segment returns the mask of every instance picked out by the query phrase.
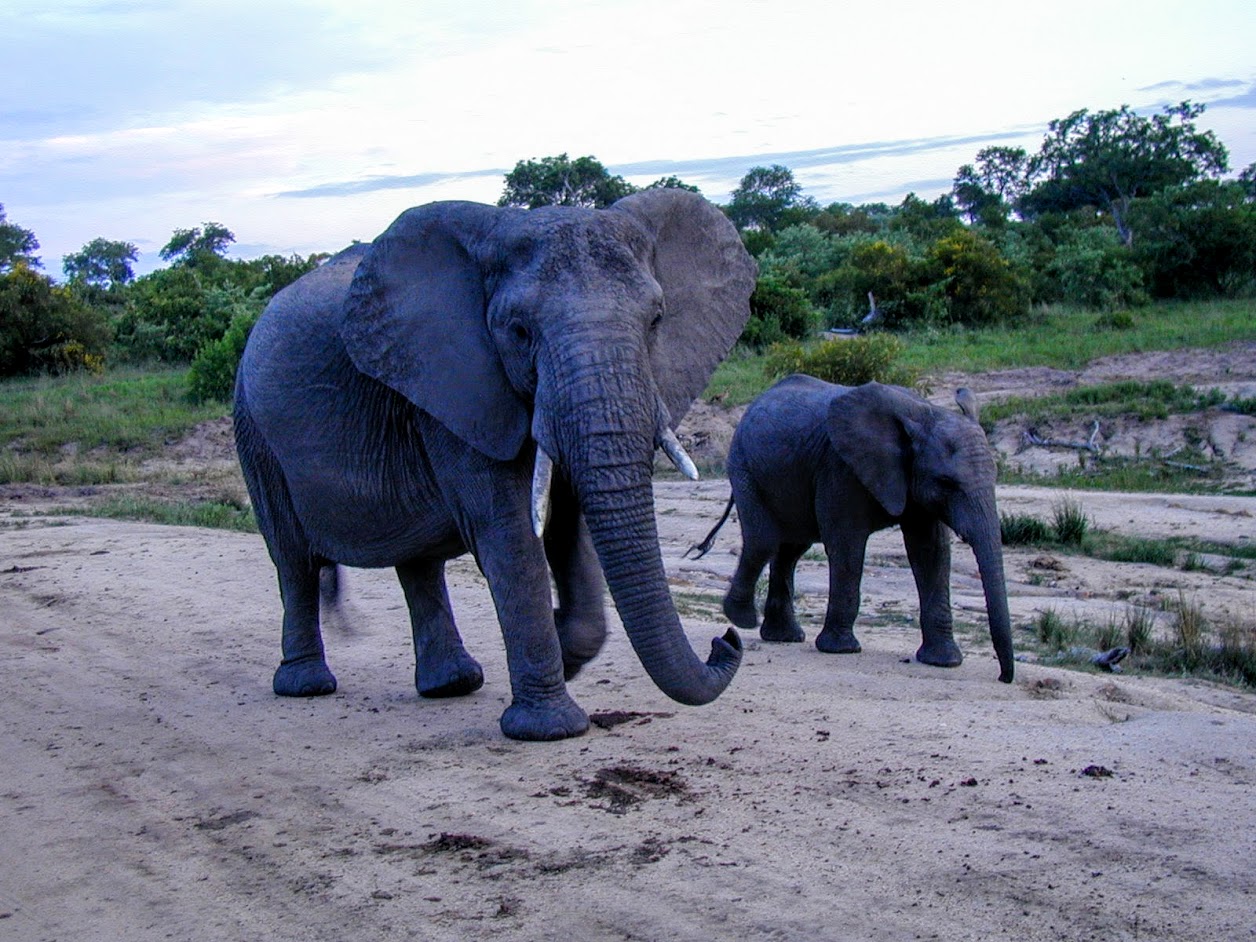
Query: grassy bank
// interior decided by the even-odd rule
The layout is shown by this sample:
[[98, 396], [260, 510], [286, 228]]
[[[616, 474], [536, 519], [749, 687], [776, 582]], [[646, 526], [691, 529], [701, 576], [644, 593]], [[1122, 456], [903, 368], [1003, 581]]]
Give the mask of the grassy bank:
[[[1009, 327], [921, 329], [899, 335], [906, 345], [900, 362], [934, 376], [949, 371], [978, 372], [1019, 367], [1041, 366], [1077, 370], [1093, 359], [1112, 355], [1191, 348], [1216, 347], [1236, 341], [1256, 341], [1256, 300], [1233, 301], [1161, 303], [1129, 311], [1133, 324], [1125, 328], [1103, 327], [1106, 320], [1094, 312], [1055, 308], [1040, 311], [1023, 324]], [[733, 405], [750, 402], [771, 383], [764, 373], [765, 355], [739, 350], [719, 367], [705, 395]]]
[[24, 483], [83, 485], [125, 482], [134, 479], [138, 462], [159, 455], [168, 444], [183, 439], [198, 423], [225, 415], [230, 408], [222, 404], [192, 405], [187, 397], [187, 369], [144, 370], [124, 369], [98, 376], [87, 374], [5, 381], [0, 387], [0, 483]]

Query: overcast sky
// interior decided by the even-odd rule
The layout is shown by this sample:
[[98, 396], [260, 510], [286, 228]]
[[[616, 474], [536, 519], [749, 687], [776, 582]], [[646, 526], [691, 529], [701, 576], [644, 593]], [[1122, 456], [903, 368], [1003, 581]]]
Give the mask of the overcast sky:
[[405, 208], [436, 199], [498, 200], [506, 173], [520, 159], [591, 155], [638, 185], [674, 173], [721, 203], [750, 166], [778, 163], [791, 167], [806, 193], [822, 202], [900, 201], [909, 190], [929, 199], [948, 191], [957, 168], [991, 143], [1038, 148], [1048, 122], [1078, 109], [1151, 108], [1189, 98], [1209, 105], [1200, 123], [1227, 144], [1234, 173], [1256, 160], [1256, 4], [1250, 0], [1061, 0], [1035, 4], [990, 0], [818, 2], [732, 0], [0, 0], [0, 198], [9, 220], [36, 232], [46, 272], [60, 277], [61, 258], [97, 236], [136, 243], [148, 271], [173, 230], [215, 220], [235, 232], [237, 257], [337, 250], [355, 239], [371, 240]]

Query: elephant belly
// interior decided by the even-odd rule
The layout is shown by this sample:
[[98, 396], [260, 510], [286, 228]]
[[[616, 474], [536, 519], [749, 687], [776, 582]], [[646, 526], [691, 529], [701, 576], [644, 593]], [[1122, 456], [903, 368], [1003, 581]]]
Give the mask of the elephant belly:
[[407, 475], [385, 475], [373, 470], [347, 475], [342, 467], [331, 475], [317, 473], [319, 468], [307, 466], [287, 476], [293, 505], [307, 539], [315, 551], [333, 561], [356, 567], [392, 566], [407, 560], [419, 558], [451, 558], [466, 551], [458, 529], [437, 495], [421, 487], [408, 486]]

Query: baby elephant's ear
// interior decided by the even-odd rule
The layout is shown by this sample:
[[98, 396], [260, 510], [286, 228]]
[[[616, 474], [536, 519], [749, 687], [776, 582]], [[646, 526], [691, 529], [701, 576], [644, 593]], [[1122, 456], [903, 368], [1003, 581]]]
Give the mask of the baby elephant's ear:
[[826, 430], [837, 456], [849, 466], [863, 485], [889, 514], [896, 517], [902, 514], [906, 505], [911, 459], [911, 442], [903, 420], [909, 397], [890, 387], [872, 382], [834, 396], [829, 405], [826, 420]]
[[487, 238], [498, 210], [476, 203], [442, 202], [405, 211], [367, 250], [351, 285], [341, 333], [350, 357], [359, 370], [397, 391], [477, 450], [499, 461], [516, 458], [529, 431], [528, 406], [511, 387], [492, 340], [486, 319], [487, 303], [481, 267], [467, 247]]

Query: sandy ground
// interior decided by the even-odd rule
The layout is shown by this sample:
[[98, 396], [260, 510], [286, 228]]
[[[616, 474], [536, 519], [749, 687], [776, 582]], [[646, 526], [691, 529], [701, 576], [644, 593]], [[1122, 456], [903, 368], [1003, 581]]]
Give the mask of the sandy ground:
[[[341, 690], [329, 698], [290, 701], [271, 695], [281, 613], [272, 570], [259, 536], [78, 518], [15, 516], [31, 502], [17, 495], [0, 516], [0, 657], [6, 689], [0, 714], [0, 938], [18, 940], [466, 939], [1041, 940], [1256, 939], [1256, 696], [1200, 682], [1078, 672], [1021, 663], [1015, 685], [1001, 685], [987, 639], [965, 635], [966, 664], [950, 671], [913, 663], [915, 597], [897, 533], [878, 535], [870, 549], [859, 632], [864, 654], [827, 657], [810, 645], [763, 645], [751, 636], [740, 676], [716, 704], [692, 709], [668, 701], [649, 683], [617, 624], [604, 651], [571, 686], [598, 723], [585, 737], [551, 745], [506, 741], [496, 723], [509, 695], [503, 650], [485, 586], [471, 562], [451, 566], [451, 595], [470, 650], [485, 664], [486, 687], [461, 701], [423, 701], [416, 696], [402, 594], [389, 572], [351, 572], [345, 580], [357, 630], [327, 638]], [[1014, 620], [1021, 627], [1046, 605], [1095, 616], [1182, 590], [1210, 609], [1256, 618], [1251, 572], [1227, 576], [1068, 558], [1043, 571], [1027, 551], [1007, 560]], [[658, 485], [660, 532], [676, 597], [697, 650], [726, 628], [717, 608], [739, 540], [732, 524], [701, 562], [681, 558], [719, 516], [728, 486], [719, 480]], [[1075, 494], [1096, 523], [1122, 529], [1251, 539], [1256, 499]], [[959, 620], [979, 624], [983, 608], [971, 554], [957, 546], [953, 588]], [[805, 627], [813, 638], [824, 608], [824, 561], [808, 558], [798, 576]], [[1018, 487], [999, 493], [1003, 509], [1047, 514], [1058, 493]]]

